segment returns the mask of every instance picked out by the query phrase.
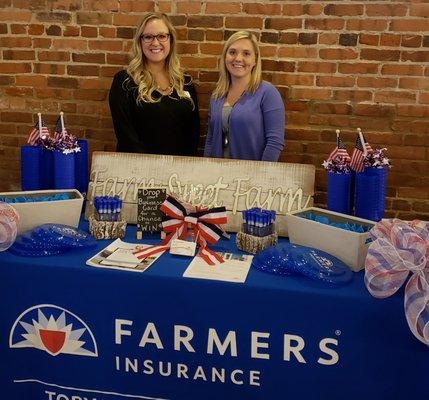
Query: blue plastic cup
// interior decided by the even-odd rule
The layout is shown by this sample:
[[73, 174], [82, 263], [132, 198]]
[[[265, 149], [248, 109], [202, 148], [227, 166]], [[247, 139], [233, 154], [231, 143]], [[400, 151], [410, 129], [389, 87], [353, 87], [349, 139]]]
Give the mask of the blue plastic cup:
[[88, 185], [88, 141], [84, 139], [79, 139], [78, 143], [80, 147], [80, 152], [75, 153], [75, 186], [77, 190], [78, 190], [83, 194], [87, 193]]
[[41, 147], [40, 170], [40, 189], [54, 189], [54, 158], [53, 151]]
[[365, 169], [365, 171], [356, 174], [355, 195], [355, 215], [359, 217], [375, 221], [379, 221], [383, 218], [385, 209], [386, 186], [387, 170], [385, 167], [381, 168], [370, 167]]
[[75, 188], [75, 153], [64, 154], [60, 151], [54, 151], [54, 189], [71, 189]]
[[40, 179], [40, 170], [41, 150], [42, 149], [38, 146], [23, 145], [25, 146], [21, 146], [21, 189], [25, 191], [30, 190], [38, 190], [41, 188]]
[[328, 172], [327, 187], [327, 208], [332, 211], [347, 214], [351, 214], [351, 196], [350, 196], [352, 176], [350, 173], [342, 173]]

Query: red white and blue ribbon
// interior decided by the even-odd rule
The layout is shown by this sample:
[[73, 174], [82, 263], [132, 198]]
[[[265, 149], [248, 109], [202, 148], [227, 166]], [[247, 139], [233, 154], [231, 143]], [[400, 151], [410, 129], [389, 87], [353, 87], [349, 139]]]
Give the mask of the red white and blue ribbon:
[[416, 220], [409, 222], [396, 219], [385, 219], [376, 224], [370, 232], [373, 241], [370, 245], [365, 263], [365, 283], [369, 292], [376, 298], [385, 298], [394, 294], [405, 282], [411, 274], [405, 288], [404, 308], [408, 324], [415, 337], [429, 346], [429, 222]]
[[189, 205], [185, 205], [172, 196], [168, 196], [161, 206], [160, 211], [164, 214], [162, 222], [162, 229], [166, 234], [166, 238], [158, 245], [145, 248], [134, 253], [137, 257], [141, 260], [153, 254], [169, 249], [173, 239], [184, 239], [189, 225], [195, 233], [196, 241], [200, 248], [198, 254], [201, 257], [210, 265], [214, 265], [223, 262], [222, 256], [207, 247], [207, 244], [214, 244], [222, 237], [229, 237], [219, 225], [227, 223], [226, 207], [218, 207], [209, 209], [205, 208], [200, 208]]

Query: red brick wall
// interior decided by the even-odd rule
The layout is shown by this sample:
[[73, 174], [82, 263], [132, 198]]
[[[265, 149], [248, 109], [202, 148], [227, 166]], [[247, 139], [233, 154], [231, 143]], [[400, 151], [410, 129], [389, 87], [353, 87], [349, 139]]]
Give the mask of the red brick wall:
[[283, 95], [287, 109], [286, 148], [281, 161], [311, 163], [317, 166], [316, 200], [320, 205], [325, 202], [325, 173], [319, 166], [332, 147], [335, 140], [334, 130], [339, 127], [350, 151], [359, 126], [373, 147], [386, 147], [394, 165], [389, 174], [387, 207], [389, 216], [429, 219], [429, 7], [428, 1], [248, 1], [220, 1], [0, 0], [0, 190], [19, 189], [19, 146], [24, 143], [38, 111], [42, 112], [45, 119], [52, 127], [60, 110], [65, 112], [68, 131], [89, 139], [91, 150], [113, 150], [115, 144], [107, 101], [107, 96], [113, 74], [127, 64], [127, 53], [135, 27], [144, 12], [155, 10], [169, 13], [178, 29], [182, 64], [193, 76], [198, 86], [203, 121], [206, 116], [209, 95], [217, 78], [217, 68], [223, 40], [235, 29], [253, 30], [260, 38], [265, 78], [275, 84]]

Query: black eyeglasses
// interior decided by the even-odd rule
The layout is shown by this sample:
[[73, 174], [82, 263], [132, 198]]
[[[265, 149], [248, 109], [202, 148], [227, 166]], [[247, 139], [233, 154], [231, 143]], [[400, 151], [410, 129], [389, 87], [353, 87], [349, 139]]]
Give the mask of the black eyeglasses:
[[153, 42], [155, 38], [159, 41], [157, 42], [165, 42], [169, 39], [170, 35], [169, 33], [161, 33], [156, 35], [148, 34], [143, 34], [139, 37], [146, 43], [149, 43]]

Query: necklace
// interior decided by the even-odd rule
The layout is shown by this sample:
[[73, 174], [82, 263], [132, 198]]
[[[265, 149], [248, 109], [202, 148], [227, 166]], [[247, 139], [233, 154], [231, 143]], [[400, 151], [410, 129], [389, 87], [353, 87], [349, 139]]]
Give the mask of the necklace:
[[164, 88], [163, 88], [158, 85], [157, 88], [159, 90], [163, 92], [164, 92], [168, 91], [172, 89], [172, 85], [170, 83], [170, 85]]
[[164, 88], [159, 85], [157, 85], [157, 91], [161, 93], [163, 95], [170, 95], [173, 91], [173, 86], [171, 82], [170, 83], [167, 87]]

